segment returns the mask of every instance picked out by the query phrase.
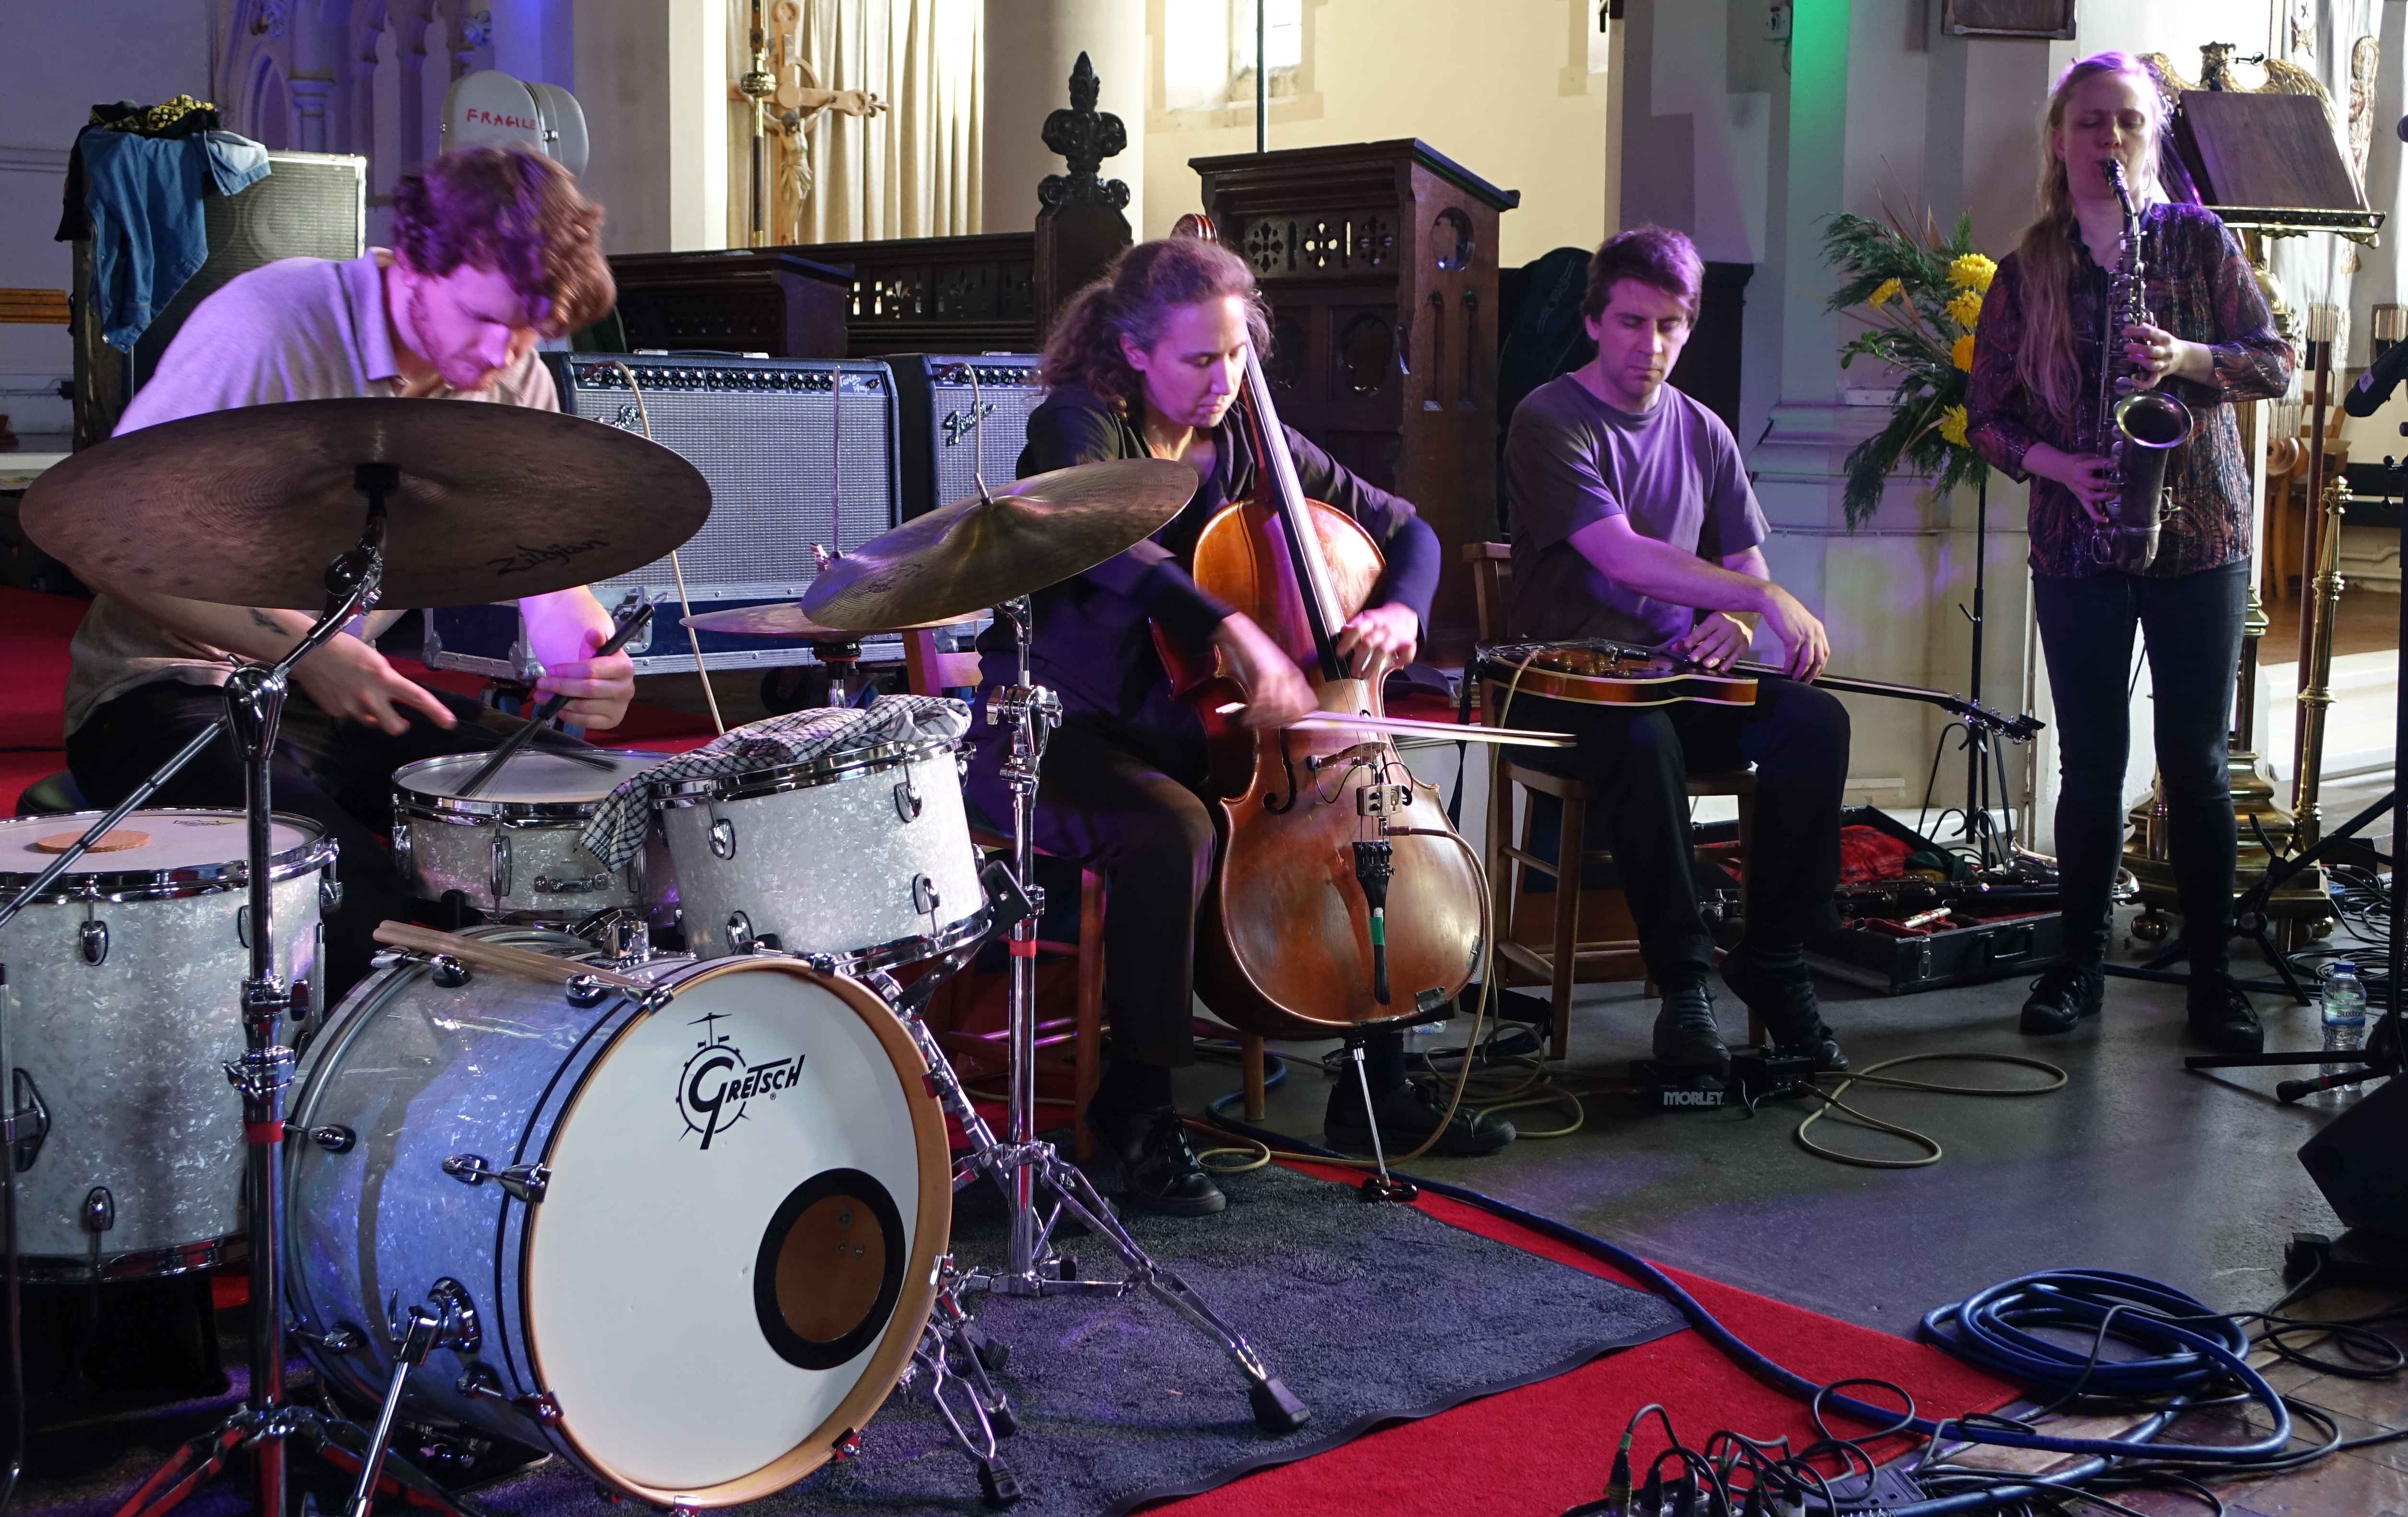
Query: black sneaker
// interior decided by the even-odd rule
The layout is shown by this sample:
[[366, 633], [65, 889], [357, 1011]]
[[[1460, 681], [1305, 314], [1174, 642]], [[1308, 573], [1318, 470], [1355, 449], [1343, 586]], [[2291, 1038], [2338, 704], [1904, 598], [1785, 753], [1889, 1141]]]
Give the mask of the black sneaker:
[[2103, 999], [2104, 976], [2102, 965], [2058, 965], [2046, 970], [2030, 983], [2031, 994], [2022, 1007], [2019, 1026], [2026, 1035], [2047, 1036], [2071, 1032], [2080, 1020], [2100, 1014]]
[[1100, 1148], [1119, 1162], [1123, 1177], [1123, 1199], [1142, 1209], [1172, 1216], [1200, 1216], [1221, 1212], [1226, 1207], [1226, 1197], [1199, 1162], [1189, 1140], [1186, 1125], [1173, 1106], [1128, 1114], [1099, 1100], [1090, 1103], [1086, 1120]]
[[1727, 986], [1761, 1019], [1774, 1052], [1793, 1055], [1812, 1055], [1817, 1072], [1844, 1072], [1850, 1064], [1830, 1028], [1823, 1022], [1812, 979], [1801, 966], [1793, 975], [1766, 971], [1742, 953], [1727, 955], [1720, 971]]
[[[1437, 1094], [1411, 1081], [1373, 1098], [1382, 1152], [1392, 1161], [1419, 1148], [1435, 1131], [1440, 1134], [1427, 1153], [1451, 1157], [1477, 1157], [1494, 1153], [1513, 1141], [1517, 1132], [1511, 1123], [1458, 1107], [1441, 1133], [1439, 1125], [1445, 1103]], [[1325, 1118], [1325, 1137], [1333, 1148], [1368, 1156], [1372, 1152], [1371, 1129], [1364, 1115], [1361, 1087], [1351, 1078], [1352, 1069], [1331, 1092]]]
[[1653, 1032], [1653, 1051], [1656, 1063], [1678, 1072], [1713, 1075], [1727, 1080], [1730, 1067], [1730, 1056], [1713, 1017], [1713, 997], [1701, 980], [1684, 986], [1666, 989]]
[[2193, 969], [2186, 990], [2186, 1009], [2190, 1038], [2221, 1053], [2257, 1053], [2263, 1051], [2264, 1032], [2250, 1001], [2227, 971]]

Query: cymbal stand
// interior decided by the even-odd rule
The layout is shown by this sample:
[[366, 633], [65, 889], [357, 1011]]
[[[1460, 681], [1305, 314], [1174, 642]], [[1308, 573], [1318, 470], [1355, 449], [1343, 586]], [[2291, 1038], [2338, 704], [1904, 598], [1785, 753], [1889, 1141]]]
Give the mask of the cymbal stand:
[[[281, 1285], [283, 1095], [293, 1077], [295, 1052], [279, 1041], [280, 1021], [297, 1006], [293, 988], [277, 967], [272, 902], [272, 763], [291, 670], [354, 617], [373, 609], [380, 595], [387, 522], [384, 500], [400, 486], [398, 472], [389, 464], [358, 465], [354, 485], [366, 499], [366, 522], [358, 545], [328, 565], [325, 612], [284, 656], [273, 664], [245, 663], [234, 670], [224, 686], [226, 713], [79, 841], [84, 848], [152, 793], [222, 730], [232, 733], [245, 764], [249, 959], [241, 997], [246, 1051], [223, 1068], [242, 1099], [247, 1161], [243, 1185], [251, 1301], [250, 1383], [243, 1405], [214, 1430], [185, 1444], [119, 1508], [118, 1517], [157, 1517], [179, 1504], [237, 1452], [249, 1448], [253, 1457], [253, 1510], [263, 1517], [284, 1517], [289, 1509], [285, 1440], [308, 1437], [322, 1457], [342, 1467], [381, 1467], [381, 1481], [407, 1490], [412, 1504], [455, 1517], [474, 1517], [477, 1509], [451, 1495], [398, 1455], [380, 1455], [380, 1442], [348, 1422], [284, 1398], [285, 1324]], [[52, 876], [75, 855], [53, 864]]]
[[[1272, 1374], [1259, 1352], [1177, 1273], [1155, 1260], [1127, 1232], [1086, 1175], [1037, 1136], [1035, 962], [1042, 894], [1033, 883], [1034, 844], [1030, 814], [1047, 739], [1061, 717], [1057, 695], [1030, 682], [1031, 604], [1025, 595], [995, 608], [996, 622], [1010, 626], [1017, 653], [1018, 681], [991, 699], [988, 717], [1010, 735], [1003, 774], [1012, 796], [1013, 857], [1009, 881], [997, 880], [998, 916], [1009, 918], [1009, 1141], [998, 1139], [974, 1106], [915, 1009], [925, 996], [906, 998], [905, 1020], [928, 1064], [939, 1101], [968, 1137], [972, 1151], [956, 1170], [956, 1190], [982, 1172], [1003, 1188], [1012, 1211], [1007, 1261], [1001, 1268], [951, 1273], [945, 1288], [950, 1298], [977, 1294], [1023, 1297], [1098, 1295], [1120, 1297], [1142, 1288], [1222, 1347], [1247, 1381], [1250, 1405], [1258, 1424], [1277, 1436], [1292, 1432], [1309, 1421], [1310, 1410]], [[1128, 1273], [1120, 1281], [1080, 1279], [1076, 1259], [1054, 1245], [1054, 1230], [1068, 1216], [1118, 1252]]]

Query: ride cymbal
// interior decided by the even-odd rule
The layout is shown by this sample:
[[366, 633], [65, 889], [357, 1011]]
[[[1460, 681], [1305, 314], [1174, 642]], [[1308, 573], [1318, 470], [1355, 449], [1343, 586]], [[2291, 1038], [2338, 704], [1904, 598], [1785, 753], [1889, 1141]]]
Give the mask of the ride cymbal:
[[1196, 493], [1198, 478], [1187, 465], [1168, 459], [1107, 460], [1022, 479], [986, 496], [960, 500], [891, 529], [824, 569], [799, 605], [806, 615], [824, 626], [864, 631], [959, 618], [1059, 582], [1118, 555], [1167, 524]]
[[476, 604], [566, 590], [655, 562], [698, 531], [710, 512], [710, 490], [698, 470], [673, 451], [620, 429], [557, 412], [488, 403], [346, 398], [248, 407], [194, 416], [128, 433], [74, 455], [37, 478], [22, 503], [23, 528], [34, 542], [88, 577], [198, 601], [314, 610], [324, 604], [327, 564], [359, 541], [367, 502], [354, 482], [360, 465], [383, 463], [397, 471], [398, 486], [390, 494], [381, 603], [394, 608]]

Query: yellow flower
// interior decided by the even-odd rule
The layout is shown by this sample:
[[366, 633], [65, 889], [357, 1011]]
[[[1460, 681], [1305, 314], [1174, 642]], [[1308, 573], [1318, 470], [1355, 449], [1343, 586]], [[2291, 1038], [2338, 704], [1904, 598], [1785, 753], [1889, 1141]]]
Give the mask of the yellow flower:
[[1899, 279], [1892, 278], [1884, 281], [1869, 297], [1868, 304], [1872, 308], [1879, 309], [1891, 300], [1899, 296], [1903, 290]]
[[1978, 253], [1970, 253], [1955, 259], [1950, 267], [1948, 277], [1952, 283], [1976, 293], [1987, 293], [1998, 266], [1990, 258]]
[[1972, 290], [1962, 290], [1949, 300], [1944, 308], [1951, 319], [1961, 328], [1971, 331], [1977, 324], [1983, 303], [1982, 295]]
[[1943, 439], [1955, 446], [1967, 446], [1969, 419], [1966, 408], [1961, 406], [1946, 408], [1939, 425], [1939, 431]]
[[1967, 334], [1956, 337], [1952, 349], [1952, 360], [1956, 368], [1971, 373], [1974, 344], [1973, 335]]

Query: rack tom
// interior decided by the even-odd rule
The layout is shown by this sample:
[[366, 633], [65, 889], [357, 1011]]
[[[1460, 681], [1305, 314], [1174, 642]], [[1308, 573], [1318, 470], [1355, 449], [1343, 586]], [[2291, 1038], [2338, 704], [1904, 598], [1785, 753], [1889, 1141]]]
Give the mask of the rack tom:
[[[177, 1274], [239, 1256], [242, 1110], [222, 1068], [245, 1049], [239, 1009], [249, 960], [245, 816], [236, 810], [136, 809], [43, 895], [0, 928], [0, 963], [7, 966], [7, 1066], [13, 1067], [16, 1107], [42, 1112], [48, 1130], [17, 1142], [19, 1228], [29, 1276], [40, 1280], [121, 1279]], [[270, 866], [277, 967], [295, 985], [314, 975], [322, 889], [331, 890], [336, 846], [311, 820], [281, 813], [273, 819]], [[0, 899], [16, 900], [99, 812], [0, 820]]]
[[394, 774], [393, 862], [416, 894], [434, 901], [456, 891], [466, 904], [492, 919], [523, 923], [570, 923], [604, 908], [645, 909], [669, 892], [668, 883], [655, 878], [656, 849], [640, 852], [624, 867], [613, 871], [584, 848], [580, 836], [603, 799], [619, 784], [661, 762], [663, 754], [598, 749], [607, 768], [536, 750], [516, 753], [474, 797], [463, 797], [459, 790], [488, 756], [481, 753], [445, 755], [407, 765]]
[[983, 934], [990, 915], [963, 805], [954, 743], [936, 738], [878, 744], [745, 774], [654, 782], [652, 794], [680, 887], [687, 948], [705, 956], [771, 947], [790, 953], [824, 954], [853, 974], [936, 957]]

